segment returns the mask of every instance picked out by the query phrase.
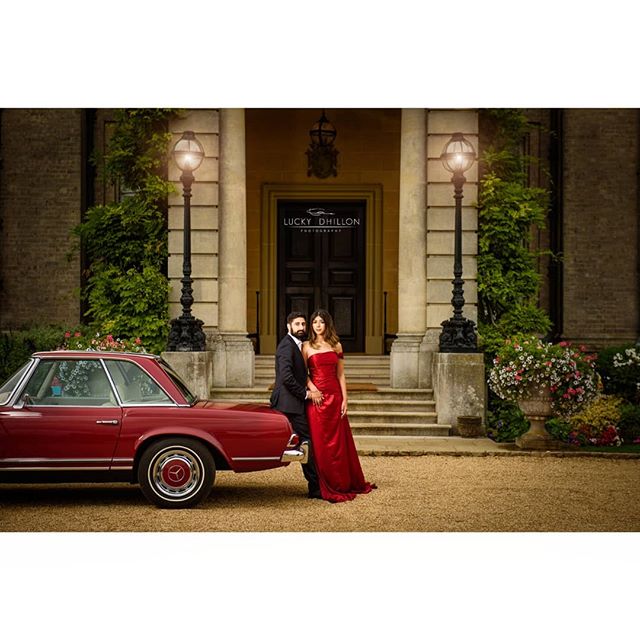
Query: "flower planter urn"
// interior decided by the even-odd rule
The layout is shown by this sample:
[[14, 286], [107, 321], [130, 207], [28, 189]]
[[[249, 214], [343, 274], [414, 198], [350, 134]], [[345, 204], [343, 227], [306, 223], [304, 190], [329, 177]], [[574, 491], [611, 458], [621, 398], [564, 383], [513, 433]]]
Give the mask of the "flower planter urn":
[[459, 436], [468, 438], [475, 437], [479, 437], [485, 434], [482, 425], [482, 417], [478, 416], [457, 416], [457, 431]]
[[545, 428], [546, 419], [553, 414], [551, 407], [552, 398], [547, 389], [540, 389], [528, 398], [519, 400], [518, 404], [520, 408], [529, 422], [530, 426], [529, 430], [520, 436], [516, 438], [515, 443], [519, 448], [526, 449], [546, 450], [559, 448], [561, 443], [555, 439]]

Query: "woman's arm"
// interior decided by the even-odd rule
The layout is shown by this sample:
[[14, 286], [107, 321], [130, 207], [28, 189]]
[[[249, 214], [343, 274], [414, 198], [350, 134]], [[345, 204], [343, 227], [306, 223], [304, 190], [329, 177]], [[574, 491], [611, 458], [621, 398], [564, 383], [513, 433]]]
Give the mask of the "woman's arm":
[[[321, 404], [323, 398], [322, 394], [307, 374], [307, 379], [306, 386], [309, 391], [309, 396], [313, 401], [317, 405]], [[308, 342], [304, 342], [302, 346], [302, 353], [305, 364], [305, 368], [307, 368], [308, 359], [310, 354], [310, 350], [308, 344]]]
[[346, 378], [344, 370], [343, 351], [341, 343], [336, 344], [336, 353], [338, 354], [337, 375], [343, 398], [341, 406], [341, 416], [346, 415], [348, 402], [347, 393]]

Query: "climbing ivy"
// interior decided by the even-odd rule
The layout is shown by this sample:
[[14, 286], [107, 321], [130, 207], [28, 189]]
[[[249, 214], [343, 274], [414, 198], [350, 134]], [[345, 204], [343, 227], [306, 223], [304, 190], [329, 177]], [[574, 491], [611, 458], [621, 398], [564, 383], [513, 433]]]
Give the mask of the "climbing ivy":
[[492, 109], [483, 111], [483, 118], [486, 128], [490, 130], [490, 141], [480, 159], [481, 178], [479, 184], [478, 207], [479, 240], [478, 259], [478, 326], [481, 343], [490, 360], [506, 337], [519, 333], [544, 334], [549, 331], [551, 323], [547, 313], [538, 307], [537, 301], [541, 278], [537, 268], [537, 257], [548, 252], [531, 250], [531, 227], [544, 228], [549, 205], [549, 190], [527, 185], [528, 167], [537, 160], [522, 153], [521, 148], [524, 137], [533, 127], [520, 109]]
[[165, 178], [168, 142], [167, 121], [176, 111], [167, 109], [121, 109], [115, 113], [115, 127], [104, 158], [94, 158], [94, 162], [103, 161], [105, 180], [120, 187], [127, 195], [117, 202], [91, 207], [86, 211], [84, 221], [72, 230], [82, 243], [87, 257], [86, 286], [82, 294], [88, 302], [87, 316], [93, 329], [123, 338], [140, 338], [149, 351], [158, 352], [165, 348], [168, 331], [168, 282], [164, 272], [168, 251], [164, 204], [173, 187]]

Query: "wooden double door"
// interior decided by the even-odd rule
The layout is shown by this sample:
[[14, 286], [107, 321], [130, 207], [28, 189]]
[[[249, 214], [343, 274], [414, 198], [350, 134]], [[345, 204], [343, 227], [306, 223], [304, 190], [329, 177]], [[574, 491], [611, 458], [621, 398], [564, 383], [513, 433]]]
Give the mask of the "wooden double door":
[[366, 201], [323, 201], [279, 200], [278, 205], [278, 317], [279, 339], [286, 333], [286, 316], [293, 310], [303, 312], [308, 318], [315, 309], [324, 308], [332, 315], [344, 350], [348, 352], [365, 352], [365, 323]]

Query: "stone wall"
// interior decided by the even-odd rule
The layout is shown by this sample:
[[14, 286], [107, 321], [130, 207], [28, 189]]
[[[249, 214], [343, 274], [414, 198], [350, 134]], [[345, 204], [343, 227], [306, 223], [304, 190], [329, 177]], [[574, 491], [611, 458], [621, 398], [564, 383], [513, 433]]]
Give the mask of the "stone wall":
[[0, 174], [0, 329], [6, 329], [41, 324], [74, 325], [80, 321], [80, 305], [77, 291], [80, 281], [80, 264], [78, 256], [68, 262], [66, 255], [71, 245], [70, 230], [79, 223], [81, 214], [82, 154], [82, 109], [5, 109], [1, 111], [0, 148], [1, 165]]

